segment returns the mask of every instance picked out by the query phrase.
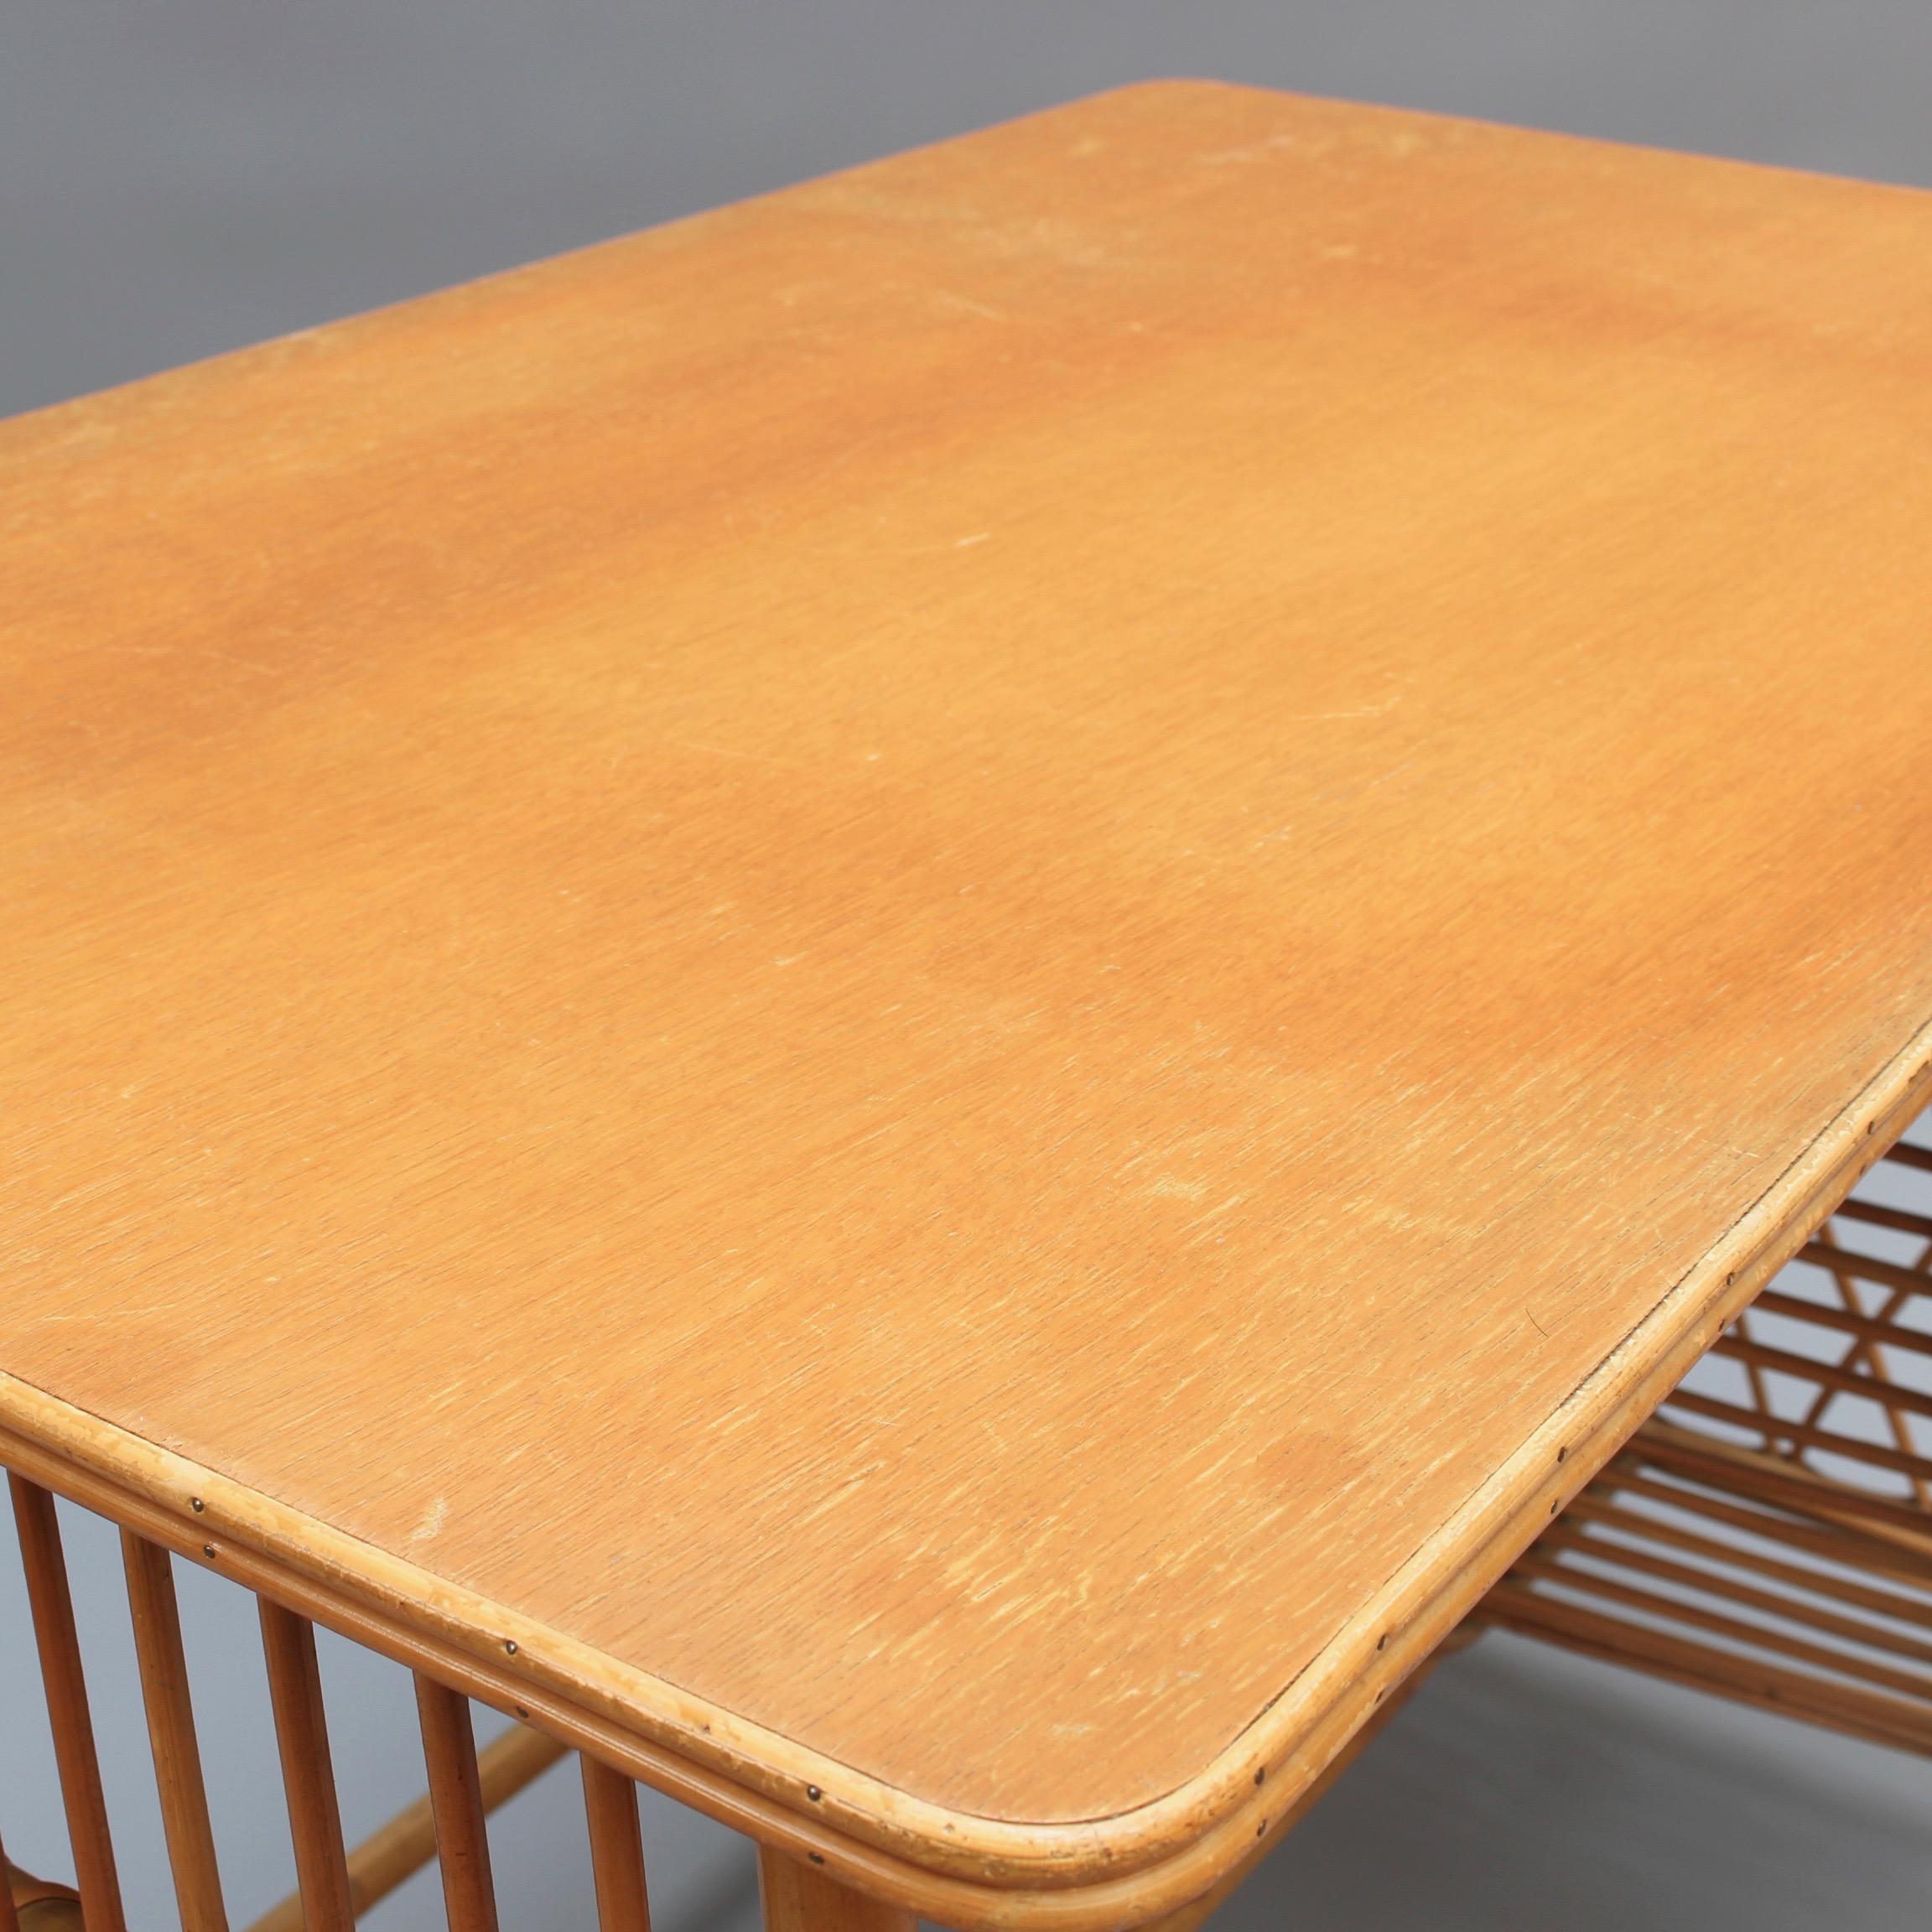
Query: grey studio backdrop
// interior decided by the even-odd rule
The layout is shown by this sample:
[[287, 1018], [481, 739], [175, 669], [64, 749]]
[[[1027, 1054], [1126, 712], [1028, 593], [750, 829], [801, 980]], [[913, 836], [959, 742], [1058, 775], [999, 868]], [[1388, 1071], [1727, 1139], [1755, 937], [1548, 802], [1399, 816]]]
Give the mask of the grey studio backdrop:
[[[1109, 86], [1161, 73], [1208, 75], [1932, 185], [1932, 0], [0, 0], [0, 413], [29, 408]], [[1493, 1636], [1452, 1660], [1216, 1922], [1220, 1927], [1376, 1932], [1697, 1927], [1879, 1932], [1932, 1920], [1932, 1766]], [[180, 1581], [221, 1851], [238, 1927], [288, 1888], [293, 1872], [251, 1602], [223, 1582], [184, 1570]], [[174, 1924], [112, 1532], [65, 1513], [125, 1882], [138, 1932]], [[421, 1789], [413, 1696], [400, 1670], [324, 1639], [345, 1826], [359, 1836]], [[43, 1872], [70, 1872], [17, 1565], [0, 1549], [0, 1816], [14, 1856]], [[595, 1921], [578, 1795], [566, 1764], [492, 1821], [506, 1926], [589, 1929]], [[659, 1932], [749, 1932], [756, 1921], [755, 1872], [742, 1840], [647, 1793], [643, 1819]], [[378, 1932], [440, 1925], [440, 1894], [425, 1872], [370, 1917]]]

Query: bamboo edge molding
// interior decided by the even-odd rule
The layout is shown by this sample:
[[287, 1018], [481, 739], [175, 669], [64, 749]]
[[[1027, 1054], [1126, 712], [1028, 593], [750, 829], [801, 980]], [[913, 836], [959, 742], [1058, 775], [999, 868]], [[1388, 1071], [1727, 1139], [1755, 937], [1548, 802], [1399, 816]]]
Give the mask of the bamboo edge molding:
[[527, 1721], [655, 1788], [870, 1893], [957, 1927], [1099, 1932], [1181, 1912], [1274, 1840], [1332, 1764], [1570, 1497], [1581, 1488], [1920, 1111], [1932, 1073], [1932, 1024], [1926, 1026], [1533, 1436], [1212, 1764], [1162, 1800], [1115, 1816], [1072, 1824], [1025, 1825], [953, 1814], [817, 1755], [532, 1621], [489, 1603], [0, 1373], [0, 1462], [281, 1605]]

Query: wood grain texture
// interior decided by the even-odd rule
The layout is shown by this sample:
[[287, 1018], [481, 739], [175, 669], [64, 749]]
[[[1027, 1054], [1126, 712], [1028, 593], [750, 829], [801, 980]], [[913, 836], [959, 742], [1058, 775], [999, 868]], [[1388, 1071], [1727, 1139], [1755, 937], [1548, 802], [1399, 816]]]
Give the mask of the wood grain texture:
[[1703, 1303], [1668, 1301], [1805, 1159], [1932, 1020], [1928, 532], [1932, 508], [1932, 204], [1924, 196], [1234, 89], [1140, 88], [18, 422], [0, 431], [7, 635], [0, 653], [0, 887], [8, 907], [0, 1367], [365, 1549], [330, 1574], [407, 1564], [514, 1623], [670, 1687], [638, 1723], [698, 1706], [953, 1819], [1057, 1826], [1102, 1862], [1088, 1826], [1192, 1789], [1427, 1555], [1439, 1580], [1476, 1547], [1474, 1506], [1603, 1363], [1633, 1381], [1687, 1337]]

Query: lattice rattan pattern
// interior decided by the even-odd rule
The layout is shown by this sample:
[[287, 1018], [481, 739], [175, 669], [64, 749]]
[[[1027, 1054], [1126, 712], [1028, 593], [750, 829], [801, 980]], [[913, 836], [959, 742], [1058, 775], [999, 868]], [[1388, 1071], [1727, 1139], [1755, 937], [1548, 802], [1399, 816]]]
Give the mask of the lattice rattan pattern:
[[1490, 1594], [1482, 1616], [1531, 1635], [1901, 1748], [1932, 1754], [1932, 1149], [1902, 1143], [1731, 1328], [1649, 1422]]

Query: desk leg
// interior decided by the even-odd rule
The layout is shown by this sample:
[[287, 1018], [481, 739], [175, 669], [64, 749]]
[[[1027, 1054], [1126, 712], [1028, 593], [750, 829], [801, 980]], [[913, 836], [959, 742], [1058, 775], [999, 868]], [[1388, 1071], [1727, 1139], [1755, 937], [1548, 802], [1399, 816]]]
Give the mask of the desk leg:
[[765, 1932], [914, 1932], [916, 1922], [912, 1913], [871, 1898], [836, 1881], [820, 1870], [787, 1854], [759, 1846], [759, 1869]]

